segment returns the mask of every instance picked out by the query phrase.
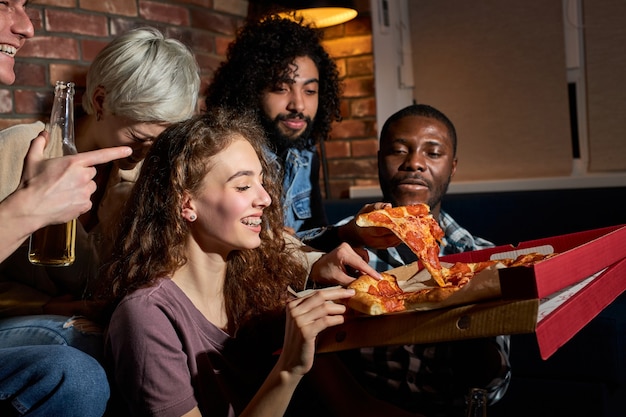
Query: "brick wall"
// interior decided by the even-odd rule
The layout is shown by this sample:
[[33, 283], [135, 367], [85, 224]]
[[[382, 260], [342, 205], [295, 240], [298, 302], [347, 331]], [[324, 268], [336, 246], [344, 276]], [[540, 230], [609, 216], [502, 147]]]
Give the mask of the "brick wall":
[[325, 142], [328, 170], [329, 185], [330, 190], [329, 197], [334, 198], [348, 197], [349, 185], [366, 185], [377, 184], [377, 171], [376, 154], [378, 147], [377, 138], [373, 48], [369, 10], [365, 11], [359, 10], [359, 16], [350, 22], [325, 29], [324, 46], [337, 63], [344, 83], [343, 97], [341, 111], [344, 121], [334, 124], [329, 141]]
[[[155, 26], [168, 36], [178, 38], [192, 49], [201, 68], [203, 87], [209, 82], [213, 71], [224, 57], [226, 48], [248, 13], [248, 2], [243, 0], [37, 0], [29, 5], [35, 28], [35, 37], [26, 41], [26, 45], [19, 51], [15, 67], [17, 76], [14, 86], [0, 86], [0, 128], [47, 118], [51, 107], [52, 87], [57, 79], [73, 80], [77, 85], [76, 102], [80, 100], [87, 70], [92, 59], [114, 36], [132, 28], [146, 25]], [[333, 127], [331, 138], [326, 144], [329, 197], [335, 198], [346, 197], [350, 185], [376, 184], [377, 180], [375, 155], [377, 148], [375, 117], [374, 76], [369, 1], [359, 1], [359, 17], [348, 23], [325, 29], [325, 46], [336, 60], [345, 83], [342, 110], [344, 120]]]

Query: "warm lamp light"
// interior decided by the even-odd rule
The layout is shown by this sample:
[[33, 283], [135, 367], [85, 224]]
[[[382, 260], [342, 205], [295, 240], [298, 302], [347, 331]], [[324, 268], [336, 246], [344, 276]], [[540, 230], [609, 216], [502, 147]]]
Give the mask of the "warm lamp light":
[[290, 12], [284, 12], [279, 15], [291, 18], [295, 17], [297, 19], [301, 18], [305, 23], [312, 24], [319, 28], [323, 28], [344, 23], [356, 17], [357, 13], [352, 1], [284, 1], [278, 3], [291, 10]]

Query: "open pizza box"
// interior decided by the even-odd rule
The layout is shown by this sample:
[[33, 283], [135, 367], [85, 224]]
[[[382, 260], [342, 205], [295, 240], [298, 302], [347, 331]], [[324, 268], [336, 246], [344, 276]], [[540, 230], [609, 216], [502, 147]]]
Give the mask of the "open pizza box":
[[[348, 313], [344, 324], [327, 329], [318, 336], [318, 352], [328, 352], [368, 346], [427, 343], [495, 336], [503, 334], [535, 333], [542, 358], [546, 359], [570, 339], [626, 289], [626, 226], [612, 227], [524, 242], [515, 247], [508, 245], [440, 258], [442, 262], [474, 262], [502, 257], [512, 257], [516, 254], [535, 251], [559, 254], [529, 267], [498, 269], [496, 274], [488, 272], [481, 276], [476, 286], [451, 302], [448, 298], [443, 305], [431, 305], [420, 311], [409, 311], [371, 316], [353, 312]], [[396, 276], [401, 286], [403, 281], [416, 280], [423, 273], [419, 264], [412, 264], [389, 271]]]

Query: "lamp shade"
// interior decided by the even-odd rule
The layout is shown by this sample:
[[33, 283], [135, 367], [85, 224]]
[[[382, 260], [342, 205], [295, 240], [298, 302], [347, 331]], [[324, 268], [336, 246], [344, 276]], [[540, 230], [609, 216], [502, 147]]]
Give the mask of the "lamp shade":
[[305, 0], [299, 1], [293, 1], [284, 0], [274, 2], [287, 10], [281, 15], [292, 17], [301, 18], [306, 22], [314, 25], [319, 28], [332, 26], [344, 23], [356, 17], [358, 13], [352, 1]]

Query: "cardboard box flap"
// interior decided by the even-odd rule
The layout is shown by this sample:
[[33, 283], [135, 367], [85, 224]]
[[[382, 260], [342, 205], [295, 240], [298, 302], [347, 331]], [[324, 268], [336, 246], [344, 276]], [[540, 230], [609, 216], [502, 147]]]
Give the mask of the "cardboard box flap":
[[[542, 240], [541, 242], [549, 241], [554, 247], [558, 255], [527, 268], [513, 268], [501, 270], [500, 277], [502, 294], [504, 298], [543, 298], [570, 285], [580, 281], [609, 266], [614, 264], [626, 256], [626, 227], [621, 227], [586, 242], [582, 239], [593, 236], [592, 233], [573, 234]], [[602, 232], [607, 229], [599, 229], [598, 232]]]
[[532, 333], [535, 329], [539, 304], [539, 300], [519, 300], [517, 301], [493, 301], [447, 309], [422, 312], [398, 313], [375, 316], [357, 315], [348, 316], [343, 324], [329, 328], [318, 335], [318, 353], [358, 348], [366, 346], [371, 347], [389, 345], [433, 343], [437, 342], [520, 333]]
[[[571, 291], [566, 290], [558, 293], [547, 299], [542, 301], [538, 315], [538, 323], [535, 331], [540, 352], [542, 358], [547, 359], [577, 333], [598, 314], [626, 290], [626, 259], [622, 259], [615, 264], [588, 278], [572, 286]], [[554, 303], [554, 307], [547, 304]]]
[[622, 225], [523, 242], [517, 246], [505, 245], [472, 252], [466, 252], [440, 258], [444, 262], [475, 262], [490, 259], [496, 254], [504, 252], [519, 251], [550, 245], [558, 255], [529, 267], [519, 267], [500, 270], [500, 284], [503, 298], [511, 299], [524, 298], [542, 298], [579, 281], [617, 262], [626, 256], [626, 226]]
[[[596, 239], [604, 237], [617, 232], [617, 236], [612, 237], [618, 239], [622, 238], [626, 232], [626, 225], [617, 225], [604, 228], [596, 229], [580, 232], [568, 234], [522, 242], [517, 245], [510, 244], [497, 246], [476, 251], [465, 252], [441, 257], [442, 261], [453, 263], [456, 262], [475, 262], [490, 259], [492, 254], [508, 251], [519, 250], [541, 246], [547, 244], [551, 245], [556, 253], [561, 253], [576, 247], [590, 242]], [[626, 254], [622, 251], [622, 258]]]

